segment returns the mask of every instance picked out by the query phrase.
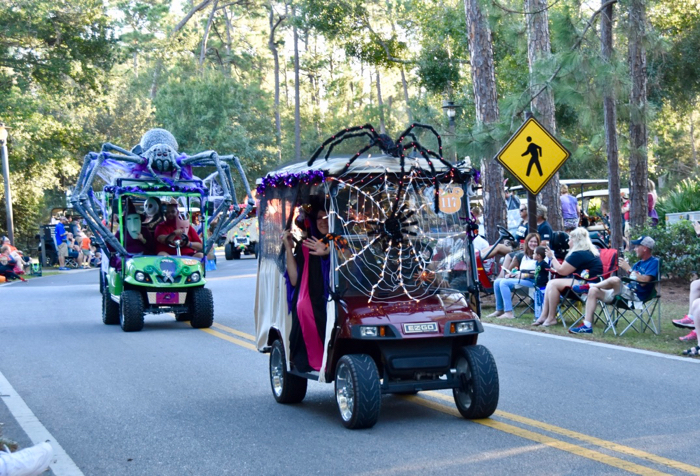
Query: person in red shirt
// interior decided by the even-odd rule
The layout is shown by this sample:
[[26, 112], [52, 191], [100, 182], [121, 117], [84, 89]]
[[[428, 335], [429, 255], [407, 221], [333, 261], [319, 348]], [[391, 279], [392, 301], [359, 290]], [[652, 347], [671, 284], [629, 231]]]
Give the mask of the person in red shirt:
[[166, 255], [177, 255], [177, 249], [173, 243], [179, 239], [181, 240], [180, 249], [181, 255], [199, 258], [203, 257], [203, 243], [193, 227], [187, 222], [185, 227], [182, 223], [178, 223], [178, 207], [176, 203], [172, 203], [167, 206], [165, 221], [159, 224], [156, 228], [154, 234], [156, 238], [156, 253], [161, 256]]

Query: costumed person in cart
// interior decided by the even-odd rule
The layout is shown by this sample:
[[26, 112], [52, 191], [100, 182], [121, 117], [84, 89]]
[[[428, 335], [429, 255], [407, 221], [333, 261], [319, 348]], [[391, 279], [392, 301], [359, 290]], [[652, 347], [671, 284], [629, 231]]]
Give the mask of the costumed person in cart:
[[331, 249], [327, 242], [323, 241], [329, 231], [328, 214], [317, 199], [314, 203], [301, 206], [295, 224], [303, 233], [302, 239], [297, 242], [290, 230], [286, 230], [283, 235], [287, 268], [285, 275], [289, 308], [293, 318], [290, 339], [290, 349], [291, 359], [297, 369], [304, 372], [321, 369], [323, 355], [323, 341], [325, 337], [327, 316], [326, 309], [329, 293], [330, 253]]

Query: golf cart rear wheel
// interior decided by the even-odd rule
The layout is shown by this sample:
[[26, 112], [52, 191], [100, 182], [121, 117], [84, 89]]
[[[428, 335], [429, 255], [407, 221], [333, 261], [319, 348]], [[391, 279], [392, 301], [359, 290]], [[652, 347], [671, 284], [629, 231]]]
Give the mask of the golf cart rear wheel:
[[279, 339], [273, 343], [270, 354], [269, 372], [271, 388], [276, 401], [283, 404], [290, 403], [298, 403], [302, 401], [306, 394], [308, 381], [305, 378], [290, 374], [287, 371], [286, 359], [283, 344]]
[[190, 312], [188, 313], [190, 324], [193, 328], [208, 328], [212, 326], [214, 318], [214, 308], [211, 290], [202, 287], [191, 290], [190, 299]]
[[120, 321], [121, 327], [124, 332], [134, 332], [141, 331], [144, 325], [144, 303], [142, 294], [138, 291], [130, 290], [124, 290], [120, 297]]
[[234, 260], [233, 249], [234, 248], [232, 243], [226, 243], [225, 247], [225, 259], [228, 260]]
[[111, 299], [111, 295], [107, 287], [102, 294], [102, 319], [104, 324], [109, 325], [115, 325], [120, 323], [120, 312], [119, 305]]
[[364, 354], [344, 355], [338, 362], [336, 367], [335, 386], [336, 399], [340, 416], [345, 427], [351, 429], [372, 428], [378, 420], [381, 406], [381, 394], [379, 374], [375, 362], [369, 355]]
[[499, 384], [498, 373], [495, 361], [491, 353], [486, 347], [479, 345], [460, 347], [455, 358], [454, 367], [456, 371], [456, 378], [460, 380], [460, 387], [453, 389], [454, 400], [458, 410], [463, 417], [469, 419], [480, 419], [489, 417], [494, 413], [497, 407], [499, 398]]
[[235, 260], [239, 260], [241, 257], [241, 250], [237, 248], [234, 248], [232, 252], [233, 259]]

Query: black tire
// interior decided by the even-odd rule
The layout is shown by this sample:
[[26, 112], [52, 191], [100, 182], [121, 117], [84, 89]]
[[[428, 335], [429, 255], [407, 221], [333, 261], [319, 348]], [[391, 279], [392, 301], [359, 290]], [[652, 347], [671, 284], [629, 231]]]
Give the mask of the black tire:
[[299, 403], [305, 398], [308, 382], [305, 378], [290, 374], [287, 371], [286, 357], [283, 345], [280, 340], [275, 340], [270, 351], [269, 372], [270, 382], [273, 396], [277, 402], [282, 404]]
[[144, 324], [144, 303], [142, 294], [138, 291], [130, 290], [124, 290], [120, 297], [120, 321], [121, 327], [124, 332], [133, 332], [142, 331]]
[[209, 328], [213, 324], [214, 316], [214, 305], [211, 290], [203, 287], [192, 290], [189, 297], [190, 305], [190, 310], [188, 314], [190, 325], [194, 328]]
[[233, 258], [233, 259], [238, 260], [241, 258], [241, 253], [240, 249], [234, 249], [232, 254]]
[[461, 387], [453, 389], [454, 400], [458, 410], [463, 417], [469, 419], [481, 419], [490, 417], [496, 410], [499, 398], [499, 382], [498, 373], [495, 361], [491, 353], [486, 347], [479, 345], [460, 347], [455, 358], [454, 367], [457, 371], [456, 378], [461, 379]]
[[225, 247], [225, 259], [228, 260], [232, 260], [234, 259], [234, 255], [233, 251], [234, 251], [232, 243], [226, 243], [224, 249]]
[[99, 285], [100, 293], [104, 295], [106, 285], [105, 280], [106, 282], [106, 276], [100, 269], [99, 274]]
[[342, 356], [336, 367], [335, 386], [336, 400], [343, 425], [347, 428], [354, 429], [370, 428], [375, 425], [379, 417], [381, 405], [381, 394], [379, 374], [375, 362], [368, 354], [355, 354]]
[[119, 305], [111, 299], [111, 295], [108, 289], [102, 294], [102, 319], [104, 324], [109, 325], [115, 325], [120, 323], [120, 312]]

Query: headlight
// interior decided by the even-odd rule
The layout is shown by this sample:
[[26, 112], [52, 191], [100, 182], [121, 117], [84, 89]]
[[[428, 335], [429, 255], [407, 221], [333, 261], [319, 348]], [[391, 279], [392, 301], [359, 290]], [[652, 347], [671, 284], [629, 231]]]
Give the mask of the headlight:
[[378, 335], [378, 330], [377, 326], [361, 326], [360, 331], [361, 336], [364, 337], [377, 337]]
[[462, 322], [452, 323], [450, 327], [451, 332], [459, 334], [473, 332], [474, 330], [474, 321], [468, 321]]
[[146, 276], [143, 272], [139, 271], [137, 271], [134, 276], [135, 280], [141, 282], [147, 281], [146, 280]]
[[193, 272], [188, 279], [188, 281], [196, 283], [196, 282], [200, 281], [201, 277], [200, 273], [198, 272]]

